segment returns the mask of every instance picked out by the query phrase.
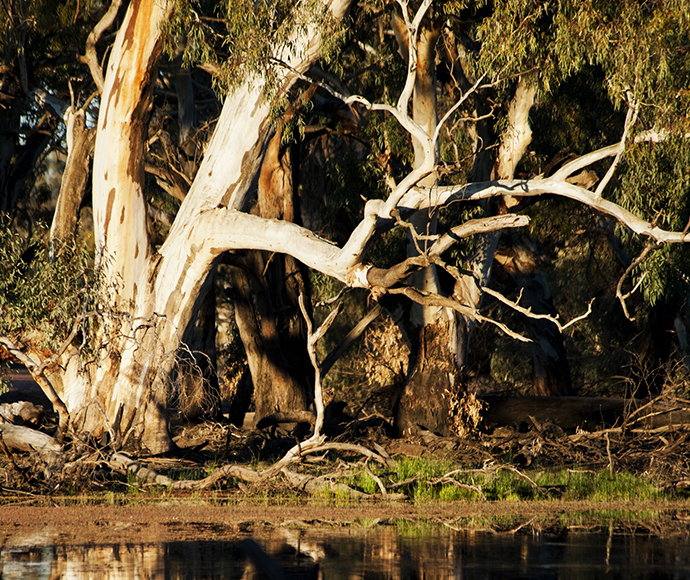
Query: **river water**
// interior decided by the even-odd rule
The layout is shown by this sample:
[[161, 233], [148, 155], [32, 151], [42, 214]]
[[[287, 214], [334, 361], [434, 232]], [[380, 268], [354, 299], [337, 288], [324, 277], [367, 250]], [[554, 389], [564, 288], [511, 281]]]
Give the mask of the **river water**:
[[426, 526], [376, 525], [368, 531], [342, 529], [324, 530], [277, 528], [259, 537], [239, 538], [235, 541], [201, 541], [152, 544], [54, 545], [43, 542], [40, 534], [11, 538], [1, 549], [2, 580], [103, 580], [137, 579], [184, 580], [211, 579], [358, 579], [583, 579], [690, 579], [690, 542], [685, 534], [663, 538], [647, 535], [566, 533], [560, 535], [527, 533], [501, 533], [449, 529], [444, 526]]

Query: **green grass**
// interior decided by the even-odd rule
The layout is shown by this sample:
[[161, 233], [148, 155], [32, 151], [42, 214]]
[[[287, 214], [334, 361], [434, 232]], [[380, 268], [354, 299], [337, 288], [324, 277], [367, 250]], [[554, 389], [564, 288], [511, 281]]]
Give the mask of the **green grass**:
[[[482, 470], [465, 469], [446, 460], [434, 460], [422, 458], [401, 458], [392, 469], [371, 464], [370, 469], [392, 491], [404, 494], [415, 503], [488, 500], [493, 501], [555, 500], [628, 501], [653, 501], [672, 497], [663, 492], [647, 478], [627, 472], [618, 472], [611, 475], [608, 470], [599, 471], [570, 469], [521, 471], [507, 466], [490, 466]], [[345, 482], [351, 487], [368, 494], [376, 495], [380, 493], [378, 485], [366, 470], [362, 470]], [[455, 471], [444, 479], [440, 478]]]

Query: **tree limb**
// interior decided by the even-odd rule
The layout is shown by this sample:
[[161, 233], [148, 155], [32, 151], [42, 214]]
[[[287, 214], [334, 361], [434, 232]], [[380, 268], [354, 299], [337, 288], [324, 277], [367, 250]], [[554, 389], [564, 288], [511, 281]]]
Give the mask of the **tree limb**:
[[653, 244], [648, 244], [634, 260], [629, 265], [617, 283], [616, 292], [616, 296], [620, 303], [626, 318], [631, 321], [635, 321], [635, 318], [630, 316], [627, 307], [626, 301], [640, 286], [646, 276], [646, 272], [641, 276], [639, 280], [629, 292], [623, 295], [622, 288], [625, 281], [629, 276], [634, 268], [635, 268], [646, 258], [649, 253], [657, 248]]
[[96, 50], [96, 44], [102, 35], [114, 22], [123, 0], [112, 0], [108, 9], [101, 19], [94, 27], [87, 39], [86, 44], [85, 55], [79, 57], [79, 60], [88, 66], [99, 93], [102, 94], [104, 86], [104, 76], [98, 58]]
[[519, 301], [513, 301], [509, 299], [502, 294], [487, 287], [482, 287], [483, 291], [518, 312], [529, 318], [547, 320], [553, 323], [561, 333], [567, 328], [577, 322], [586, 318], [591, 314], [592, 310], [593, 299], [589, 302], [587, 311], [583, 314], [574, 318], [565, 324], [561, 324], [559, 319], [548, 314], [540, 314], [532, 312], [531, 308], [526, 308], [519, 305]]
[[40, 387], [53, 406], [58, 415], [59, 419], [58, 439], [61, 439], [65, 433], [69, 423], [70, 416], [67, 408], [45, 376], [44, 371], [46, 367], [43, 363], [38, 364], [30, 357], [24, 353], [22, 349], [6, 336], [0, 336], [0, 343], [27, 368], [32, 377]]

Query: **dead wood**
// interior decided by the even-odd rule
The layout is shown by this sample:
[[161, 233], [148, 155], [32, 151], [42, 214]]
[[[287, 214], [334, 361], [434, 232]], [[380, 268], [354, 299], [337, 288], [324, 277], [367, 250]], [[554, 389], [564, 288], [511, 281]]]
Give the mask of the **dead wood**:
[[113, 453], [108, 464], [116, 471], [133, 475], [139, 483], [147, 485], [158, 485], [177, 490], [203, 490], [208, 489], [223, 479], [233, 477], [253, 484], [260, 479], [259, 473], [253, 470], [234, 465], [226, 465], [216, 470], [209, 476], [200, 480], [174, 480], [167, 476], [150, 469], [123, 453]]
[[15, 425], [11, 423], [0, 423], [0, 434], [6, 446], [11, 450], [27, 452], [36, 452], [45, 457], [57, 456], [62, 453], [63, 449], [61, 445], [52, 437], [42, 432], [19, 425]]
[[35, 405], [26, 401], [19, 401], [17, 402], [0, 404], [0, 416], [7, 422], [17, 425], [29, 425], [35, 428], [42, 424], [45, 417], [45, 411], [41, 405]]
[[543, 424], [554, 424], [563, 429], [596, 429], [602, 426], [625, 425], [629, 428], [646, 430], [667, 428], [672, 425], [690, 425], [690, 406], [666, 400], [657, 400], [596, 397], [541, 397], [537, 396], [511, 397], [484, 395], [479, 398], [486, 404], [483, 415], [484, 421], [488, 426], [504, 425], [518, 427], [522, 425]]
[[263, 417], [256, 425], [256, 429], [263, 429], [280, 424], [289, 423], [308, 423], [312, 425], [315, 423], [316, 417], [311, 411], [294, 411], [292, 412], [277, 412]]
[[282, 473], [286, 478], [290, 485], [311, 495], [315, 495], [322, 494], [326, 491], [336, 494], [341, 497], [347, 497], [351, 499], [385, 499], [389, 501], [399, 501], [408, 499], [405, 494], [387, 493], [380, 496], [365, 493], [354, 489], [342, 483], [337, 482], [326, 476], [316, 476], [305, 474], [300, 474], [283, 468]]

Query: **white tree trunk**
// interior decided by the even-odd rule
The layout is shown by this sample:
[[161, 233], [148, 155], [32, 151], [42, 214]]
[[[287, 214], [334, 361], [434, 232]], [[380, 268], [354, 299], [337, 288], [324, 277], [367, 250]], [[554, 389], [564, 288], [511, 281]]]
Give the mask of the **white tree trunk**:
[[[203, 162], [163, 246], [154, 254], [149, 244], [146, 204], [143, 191], [145, 145], [147, 116], [161, 44], [160, 24], [169, 16], [171, 3], [152, 0], [131, 2], [108, 62], [98, 122], [93, 175], [94, 218], [97, 262], [104, 276], [107, 310], [101, 338], [109, 341], [96, 364], [80, 369], [73, 352], [66, 352], [65, 372], [52, 378], [73, 417], [73, 425], [86, 431], [106, 432], [121, 445], [137, 445], [157, 454], [171, 448], [166, 421], [168, 379], [181, 338], [194, 312], [194, 303], [216, 257], [227, 249], [242, 248], [270, 249], [288, 241], [283, 234], [282, 222], [274, 221], [267, 227], [278, 236], [261, 236], [265, 221], [235, 211], [242, 208], [247, 191], [258, 170], [265, 141], [270, 134], [270, 103], [263, 99], [261, 78], [245, 84], [228, 97]], [[298, 31], [288, 52], [275, 55], [297, 72], [305, 72], [318, 56], [321, 44], [320, 30], [313, 27]], [[321, 262], [334, 248], [314, 235], [305, 263]], [[335, 0], [328, 4], [335, 19], [342, 18], [351, 0]], [[282, 81], [285, 91], [298, 77], [288, 68]], [[294, 227], [284, 233], [294, 235]], [[108, 323], [112, 334], [106, 336]], [[265, 239], [257, 242], [257, 234]]]

